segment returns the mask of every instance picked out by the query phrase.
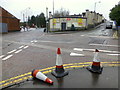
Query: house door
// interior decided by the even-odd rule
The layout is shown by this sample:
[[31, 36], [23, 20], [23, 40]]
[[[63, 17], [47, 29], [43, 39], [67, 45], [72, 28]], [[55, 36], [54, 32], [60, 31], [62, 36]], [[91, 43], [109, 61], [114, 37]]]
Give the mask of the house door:
[[61, 30], [66, 30], [66, 23], [61, 23]]

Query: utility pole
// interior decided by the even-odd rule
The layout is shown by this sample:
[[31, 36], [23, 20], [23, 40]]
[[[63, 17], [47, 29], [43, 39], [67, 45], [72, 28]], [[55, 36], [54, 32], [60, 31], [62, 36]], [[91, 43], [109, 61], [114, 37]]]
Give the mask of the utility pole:
[[48, 7], [46, 7], [46, 30], [48, 33]]
[[23, 22], [25, 22], [25, 16], [23, 12]]
[[53, 1], [53, 32], [54, 30], [54, 0]]

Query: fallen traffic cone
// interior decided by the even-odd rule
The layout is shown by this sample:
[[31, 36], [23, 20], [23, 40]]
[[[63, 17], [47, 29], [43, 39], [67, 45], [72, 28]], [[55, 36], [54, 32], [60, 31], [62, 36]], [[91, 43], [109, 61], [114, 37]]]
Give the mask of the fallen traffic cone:
[[38, 70], [33, 70], [32, 72], [32, 76], [45, 82], [51, 84], [53, 84], [53, 81], [46, 76], [41, 72]]
[[63, 65], [61, 54], [60, 48], [58, 48], [57, 52], [56, 63], [56, 67], [54, 71], [52, 73], [55, 77], [59, 78], [64, 76], [67, 75], [68, 75], [68, 71], [65, 71]]
[[95, 73], [100, 73], [98, 74], [102, 73], [103, 67], [101, 67], [100, 63], [100, 59], [98, 58], [98, 54], [99, 52], [96, 48], [95, 53], [93, 60], [92, 66], [88, 66], [87, 69], [92, 72]]

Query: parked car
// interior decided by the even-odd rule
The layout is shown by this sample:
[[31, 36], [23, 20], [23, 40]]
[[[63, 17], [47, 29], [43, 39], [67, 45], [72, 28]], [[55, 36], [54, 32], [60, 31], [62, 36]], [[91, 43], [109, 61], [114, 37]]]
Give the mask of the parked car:
[[113, 27], [113, 22], [106, 22], [106, 29], [112, 29]]

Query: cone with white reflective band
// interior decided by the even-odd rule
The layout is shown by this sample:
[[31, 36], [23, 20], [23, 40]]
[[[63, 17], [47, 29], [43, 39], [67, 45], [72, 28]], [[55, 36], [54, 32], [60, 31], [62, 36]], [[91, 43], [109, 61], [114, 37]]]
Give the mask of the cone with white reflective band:
[[94, 73], [100, 73], [98, 74], [102, 73], [103, 67], [101, 67], [100, 60], [98, 56], [99, 51], [96, 49], [95, 52], [93, 60], [92, 66], [87, 67], [88, 70]]
[[41, 72], [38, 70], [33, 70], [32, 72], [32, 76], [47, 83], [52, 84], [53, 84], [53, 81], [46, 76]]
[[62, 77], [66, 75], [68, 75], [68, 71], [65, 71], [63, 65], [61, 54], [60, 48], [58, 48], [57, 52], [56, 63], [56, 67], [54, 71], [52, 72], [52, 76], [53, 75], [58, 78]]

